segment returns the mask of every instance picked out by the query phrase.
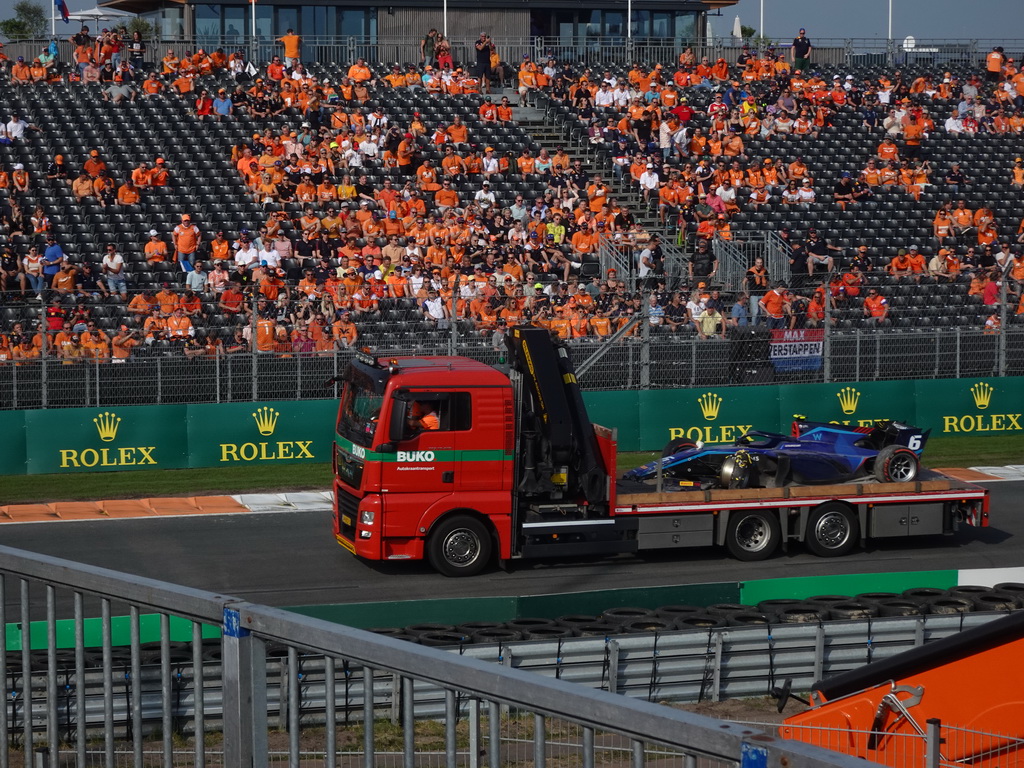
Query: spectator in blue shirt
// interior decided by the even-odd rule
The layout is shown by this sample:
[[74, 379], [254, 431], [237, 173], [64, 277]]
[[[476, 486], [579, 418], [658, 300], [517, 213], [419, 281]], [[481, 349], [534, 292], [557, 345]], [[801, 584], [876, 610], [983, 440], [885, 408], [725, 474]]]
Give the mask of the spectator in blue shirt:
[[735, 303], [732, 307], [729, 321], [729, 325], [733, 327], [744, 327], [750, 324], [749, 309], [748, 311], [749, 294], [742, 292], [737, 295]]
[[212, 105], [213, 109], [213, 113], [219, 121], [226, 117], [231, 117], [233, 114], [233, 103], [227, 94], [226, 89], [222, 88], [218, 92], [217, 96], [213, 101]]

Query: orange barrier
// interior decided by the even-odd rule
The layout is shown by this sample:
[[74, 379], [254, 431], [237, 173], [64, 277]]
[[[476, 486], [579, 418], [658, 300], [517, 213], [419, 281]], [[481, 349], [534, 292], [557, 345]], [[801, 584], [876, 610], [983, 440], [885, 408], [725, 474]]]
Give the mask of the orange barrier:
[[977, 482], [1002, 479], [994, 475], [967, 468], [937, 468], [936, 471], [957, 479], [970, 482]]
[[198, 497], [166, 497], [143, 499], [115, 500], [80, 502], [55, 502], [47, 504], [20, 504], [0, 506], [0, 523], [42, 522], [51, 521], [115, 519], [163, 516], [223, 514], [248, 512], [249, 508], [229, 496], [202, 496]]

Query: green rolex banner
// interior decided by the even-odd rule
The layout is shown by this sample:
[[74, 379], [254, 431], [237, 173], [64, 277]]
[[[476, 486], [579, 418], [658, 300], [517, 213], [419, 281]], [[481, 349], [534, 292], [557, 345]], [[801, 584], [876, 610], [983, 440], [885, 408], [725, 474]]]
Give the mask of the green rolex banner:
[[188, 466], [185, 429], [187, 405], [166, 405], [162, 406], [131, 406], [111, 408], [85, 408], [32, 410], [24, 412], [26, 443], [27, 470], [29, 474], [40, 474], [68, 472], [182, 468]]
[[[330, 461], [337, 402], [333, 400], [0, 411], [0, 475], [34, 474]], [[617, 429], [621, 451], [659, 450], [672, 439], [681, 438], [712, 444], [732, 442], [749, 428], [788, 433], [793, 416], [865, 426], [878, 419], [897, 419], [931, 430], [934, 436], [1024, 432], [1024, 377], [918, 380], [821, 384], [587, 392], [583, 394], [593, 423]]]
[[333, 400], [293, 402], [206, 404], [188, 406], [187, 432], [189, 451], [188, 461], [190, 467], [208, 467], [244, 464], [264, 464], [330, 461], [337, 402]]
[[[0, 411], [0, 458], [0, 475], [22, 475], [27, 473], [26, 460], [26, 440], [25, 417], [26, 411]], [[2, 494], [0, 494], [0, 502], [2, 502]]]
[[924, 380], [914, 382], [921, 426], [932, 429], [935, 436], [951, 436], [972, 434], [1021, 432], [1024, 428], [1024, 377], [948, 380]]

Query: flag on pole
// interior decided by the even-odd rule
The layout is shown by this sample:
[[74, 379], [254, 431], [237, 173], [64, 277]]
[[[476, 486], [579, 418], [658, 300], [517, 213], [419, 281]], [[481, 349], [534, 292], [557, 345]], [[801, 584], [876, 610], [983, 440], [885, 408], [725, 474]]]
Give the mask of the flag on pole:
[[69, 22], [70, 13], [67, 5], [66, 0], [54, 0], [56, 9], [59, 12], [62, 19], [65, 23]]

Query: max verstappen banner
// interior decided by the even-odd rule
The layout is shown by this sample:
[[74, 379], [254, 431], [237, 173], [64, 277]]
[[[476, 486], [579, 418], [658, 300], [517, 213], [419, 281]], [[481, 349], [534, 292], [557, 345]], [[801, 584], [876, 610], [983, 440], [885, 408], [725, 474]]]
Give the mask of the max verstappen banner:
[[772, 330], [770, 345], [770, 358], [776, 371], [780, 372], [821, 370], [822, 364], [824, 334], [824, 329], [809, 329], [787, 330]]

